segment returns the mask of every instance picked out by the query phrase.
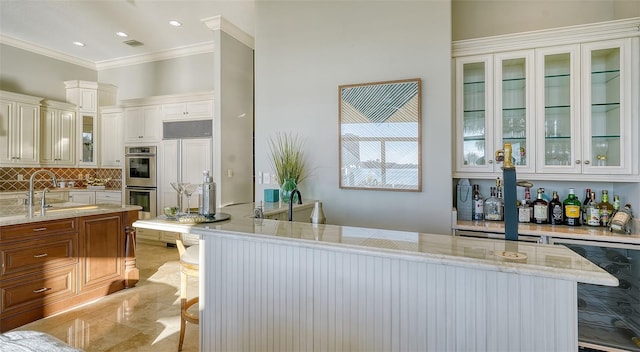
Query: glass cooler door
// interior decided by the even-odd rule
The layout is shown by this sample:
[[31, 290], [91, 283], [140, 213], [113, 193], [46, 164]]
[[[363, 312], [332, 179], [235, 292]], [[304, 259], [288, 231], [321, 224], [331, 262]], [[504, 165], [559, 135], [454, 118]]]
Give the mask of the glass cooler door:
[[554, 239], [552, 243], [566, 246], [575, 252], [591, 261], [618, 278], [620, 283], [618, 287], [613, 287], [578, 283], [578, 291], [579, 345], [584, 348], [591, 348], [608, 351], [640, 351], [640, 246], [636, 245], [562, 239]]

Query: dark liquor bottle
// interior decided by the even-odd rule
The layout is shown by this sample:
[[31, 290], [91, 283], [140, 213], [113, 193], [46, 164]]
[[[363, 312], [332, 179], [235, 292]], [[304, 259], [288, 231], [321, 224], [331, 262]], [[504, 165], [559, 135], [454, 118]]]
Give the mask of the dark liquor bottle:
[[473, 186], [472, 215], [472, 220], [484, 220], [484, 200], [479, 190], [479, 185], [475, 184]]
[[543, 224], [548, 223], [549, 210], [547, 201], [543, 198], [544, 188], [539, 188], [537, 192], [537, 199], [533, 203], [533, 210], [534, 222], [537, 224]]
[[559, 225], [564, 223], [563, 210], [563, 204], [560, 202], [558, 193], [554, 190], [551, 201], [549, 202], [548, 213], [549, 223], [555, 225]]
[[608, 192], [607, 190], [602, 190], [602, 196], [601, 201], [598, 206], [599, 207], [600, 221], [600, 226], [608, 226], [613, 212], [613, 204], [609, 203]]
[[589, 188], [588, 187], [585, 191], [585, 197], [583, 201], [582, 209], [583, 215], [582, 222], [583, 224], [587, 224], [588, 218], [587, 207], [591, 200], [590, 196], [591, 192], [591, 189]]
[[569, 188], [569, 193], [567, 199], [565, 199], [563, 203], [564, 215], [565, 224], [569, 226], [580, 226], [581, 218], [581, 208], [582, 204], [577, 198], [575, 194], [574, 188]]

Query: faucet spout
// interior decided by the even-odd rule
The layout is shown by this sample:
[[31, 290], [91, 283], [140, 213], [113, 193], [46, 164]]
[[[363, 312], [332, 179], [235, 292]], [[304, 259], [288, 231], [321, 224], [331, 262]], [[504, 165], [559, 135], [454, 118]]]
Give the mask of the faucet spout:
[[302, 204], [302, 199], [300, 191], [296, 188], [291, 193], [289, 201], [288, 217], [288, 221], [292, 221], [293, 217], [293, 204], [295, 195], [297, 194], [298, 198], [298, 204]]
[[34, 182], [36, 174], [45, 173], [52, 177], [53, 184], [53, 187], [57, 187], [57, 183], [55, 174], [49, 170], [41, 169], [36, 171], [31, 175], [29, 182], [28, 204], [29, 208], [29, 215], [31, 216], [33, 211], [34, 189]]

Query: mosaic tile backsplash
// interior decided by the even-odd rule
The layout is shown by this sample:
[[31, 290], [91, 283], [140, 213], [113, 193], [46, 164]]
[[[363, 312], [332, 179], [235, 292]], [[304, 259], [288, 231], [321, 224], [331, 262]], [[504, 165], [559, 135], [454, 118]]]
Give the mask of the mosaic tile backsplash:
[[[58, 181], [71, 181], [75, 182], [74, 188], [86, 188], [86, 179], [90, 178], [111, 179], [105, 185], [105, 189], [121, 189], [122, 185], [122, 169], [79, 168], [44, 168], [51, 171], [55, 174]], [[0, 191], [28, 191], [29, 187], [29, 179], [34, 172], [43, 168], [20, 168], [2, 167], [0, 170]], [[52, 188], [51, 181], [46, 174], [40, 174], [36, 176], [34, 184], [34, 189], [42, 189], [46, 187]]]

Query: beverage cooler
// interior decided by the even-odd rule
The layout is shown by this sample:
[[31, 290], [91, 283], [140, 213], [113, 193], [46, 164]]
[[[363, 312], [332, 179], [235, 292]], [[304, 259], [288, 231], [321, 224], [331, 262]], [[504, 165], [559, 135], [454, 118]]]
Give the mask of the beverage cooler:
[[620, 283], [618, 287], [611, 287], [579, 283], [578, 292], [579, 346], [585, 351], [594, 350], [611, 351], [640, 351], [640, 245], [553, 238], [553, 244], [564, 245], [617, 277]]

